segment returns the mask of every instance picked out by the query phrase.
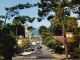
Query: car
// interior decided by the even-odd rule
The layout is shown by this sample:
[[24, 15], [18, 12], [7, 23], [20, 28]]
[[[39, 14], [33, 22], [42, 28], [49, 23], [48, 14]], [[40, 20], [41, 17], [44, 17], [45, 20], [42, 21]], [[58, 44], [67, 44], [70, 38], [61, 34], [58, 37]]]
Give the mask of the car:
[[38, 49], [41, 49], [43, 47], [39, 46]]
[[32, 53], [35, 53], [35, 50], [33, 49], [31, 49]]
[[32, 54], [32, 50], [31, 52], [25, 52], [19, 54], [22, 56], [28, 55]]
[[49, 53], [50, 52], [54, 51], [52, 49], [48, 49]]

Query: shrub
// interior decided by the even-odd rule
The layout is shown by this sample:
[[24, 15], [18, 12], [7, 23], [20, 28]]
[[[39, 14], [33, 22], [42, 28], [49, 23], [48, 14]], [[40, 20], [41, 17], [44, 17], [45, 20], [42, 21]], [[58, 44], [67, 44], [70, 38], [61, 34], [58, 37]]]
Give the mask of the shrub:
[[80, 47], [76, 47], [78, 48], [74, 48], [73, 52], [70, 54], [70, 58], [73, 59], [80, 59]]

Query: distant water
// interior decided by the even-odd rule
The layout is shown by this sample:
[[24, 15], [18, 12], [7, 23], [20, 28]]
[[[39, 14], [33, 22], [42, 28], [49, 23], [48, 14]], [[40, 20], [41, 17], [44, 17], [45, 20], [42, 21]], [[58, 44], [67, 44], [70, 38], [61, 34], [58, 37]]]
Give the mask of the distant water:
[[33, 35], [34, 33], [34, 36], [40, 36], [39, 31], [36, 29], [35, 28], [32, 32]]

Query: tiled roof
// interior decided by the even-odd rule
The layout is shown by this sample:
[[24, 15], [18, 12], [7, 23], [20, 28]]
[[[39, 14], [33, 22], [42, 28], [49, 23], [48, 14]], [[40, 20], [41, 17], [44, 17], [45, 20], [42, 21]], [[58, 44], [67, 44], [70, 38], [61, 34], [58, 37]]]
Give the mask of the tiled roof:
[[[59, 40], [60, 42], [64, 43], [64, 37], [62, 36], [53, 36], [54, 38]], [[69, 41], [70, 43], [70, 37], [66, 37], [68, 43]]]
[[66, 32], [66, 34], [72, 34], [72, 32]]

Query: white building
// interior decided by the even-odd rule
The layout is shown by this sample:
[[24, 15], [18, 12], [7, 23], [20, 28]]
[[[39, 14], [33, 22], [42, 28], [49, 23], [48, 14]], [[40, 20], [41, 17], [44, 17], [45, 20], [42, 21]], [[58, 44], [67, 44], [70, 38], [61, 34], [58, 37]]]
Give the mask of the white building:
[[28, 24], [23, 24], [23, 25], [25, 29], [25, 37], [26, 39], [30, 39], [30, 33], [28, 29], [26, 28], [28, 28]]
[[66, 32], [66, 37], [72, 37], [73, 36], [72, 32]]

